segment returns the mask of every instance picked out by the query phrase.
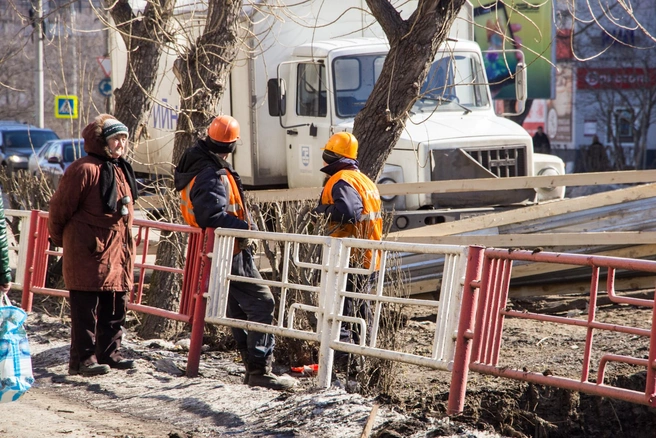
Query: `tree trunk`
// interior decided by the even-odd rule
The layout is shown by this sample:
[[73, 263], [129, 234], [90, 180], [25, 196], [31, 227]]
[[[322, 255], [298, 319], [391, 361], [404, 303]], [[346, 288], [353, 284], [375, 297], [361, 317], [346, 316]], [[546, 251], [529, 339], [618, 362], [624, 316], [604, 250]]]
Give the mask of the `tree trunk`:
[[148, 135], [145, 131], [152, 106], [152, 94], [157, 78], [158, 69], [152, 67], [159, 65], [163, 44], [169, 37], [166, 31], [168, 23], [172, 16], [175, 0], [154, 0], [148, 2], [142, 15], [138, 19], [127, 0], [106, 0], [105, 5], [109, 10], [127, 48], [127, 66], [123, 85], [114, 91], [115, 101], [114, 116], [128, 127], [131, 141], [138, 142], [142, 137]]
[[377, 180], [387, 158], [401, 135], [410, 109], [419, 96], [421, 85], [425, 79], [439, 46], [447, 37], [450, 28], [465, 0], [420, 0], [417, 8], [407, 20], [403, 20], [398, 12], [388, 0], [366, 0], [374, 16], [381, 25], [390, 43], [390, 50], [387, 56], [381, 73], [365, 106], [358, 114], [355, 119], [353, 132], [360, 145], [358, 156], [361, 170], [373, 180]]
[[243, 3], [239, 0], [215, 1], [209, 2], [208, 15], [204, 32], [188, 50], [175, 61], [174, 71], [179, 82], [180, 110], [174, 144], [173, 162], [177, 163], [185, 150], [190, 147], [198, 136], [204, 136], [208, 125], [216, 115], [216, 108], [227, 87], [230, 72], [238, 51], [238, 21]]
[[[238, 19], [241, 11], [242, 1], [212, 1], [209, 5], [208, 14], [204, 32], [188, 50], [175, 61], [174, 71], [179, 82], [180, 109], [174, 142], [173, 162], [177, 163], [185, 150], [190, 147], [198, 136], [203, 136], [208, 125], [216, 115], [215, 110], [227, 86], [230, 72], [238, 51]], [[149, 296], [149, 304], [168, 309], [178, 307], [181, 287], [179, 275], [158, 271], [153, 274]], [[177, 327], [173, 321], [150, 315], [146, 315], [139, 333], [144, 337], [151, 334], [170, 336]], [[175, 260], [175, 245], [182, 245], [186, 242], [178, 241], [173, 244], [162, 244], [162, 240], [156, 254], [159, 265], [166, 261], [177, 262], [181, 265], [181, 260]]]

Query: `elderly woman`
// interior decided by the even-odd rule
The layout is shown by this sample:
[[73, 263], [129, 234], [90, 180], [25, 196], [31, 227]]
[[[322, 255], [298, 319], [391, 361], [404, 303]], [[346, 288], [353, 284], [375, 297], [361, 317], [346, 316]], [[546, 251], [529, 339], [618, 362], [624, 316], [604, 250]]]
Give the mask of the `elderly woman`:
[[135, 248], [131, 230], [133, 218], [133, 203], [137, 196], [137, 188], [133, 170], [124, 158], [128, 145], [128, 128], [111, 115], [101, 114], [83, 130], [84, 148], [88, 155], [73, 162], [66, 171], [50, 202], [48, 227], [53, 244], [63, 248], [63, 275], [66, 287], [70, 292], [71, 322], [71, 344], [68, 374], [88, 376], [106, 374], [111, 368], [122, 369], [134, 368], [134, 361], [123, 358], [119, 351], [127, 307], [127, 294], [133, 286], [133, 275]]

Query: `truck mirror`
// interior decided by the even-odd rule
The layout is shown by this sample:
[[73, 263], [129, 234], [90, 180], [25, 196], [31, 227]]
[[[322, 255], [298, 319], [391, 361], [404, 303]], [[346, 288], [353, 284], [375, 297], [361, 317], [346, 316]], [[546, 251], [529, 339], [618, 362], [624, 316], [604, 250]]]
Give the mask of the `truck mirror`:
[[286, 95], [284, 87], [284, 80], [277, 78], [272, 78], [267, 81], [268, 107], [270, 116], [278, 117], [285, 115], [286, 103]]
[[525, 64], [521, 62], [517, 64], [515, 72], [515, 89], [516, 97], [517, 101], [521, 102], [525, 102], [527, 98], [527, 75], [526, 68]]
[[520, 62], [516, 67], [514, 76], [515, 82], [515, 108], [514, 112], [505, 112], [500, 115], [504, 117], [515, 116], [521, 115], [525, 110], [525, 105], [527, 98], [527, 73], [525, 64]]

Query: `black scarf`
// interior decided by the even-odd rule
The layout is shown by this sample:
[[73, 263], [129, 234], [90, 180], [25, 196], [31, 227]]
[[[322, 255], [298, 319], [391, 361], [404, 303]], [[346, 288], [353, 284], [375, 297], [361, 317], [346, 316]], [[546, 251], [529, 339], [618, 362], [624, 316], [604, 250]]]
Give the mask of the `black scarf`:
[[100, 194], [103, 201], [105, 212], [112, 213], [117, 211], [117, 201], [116, 180], [113, 165], [117, 165], [122, 171], [130, 187], [133, 202], [138, 199], [138, 192], [135, 175], [131, 165], [126, 160], [121, 157], [114, 159], [92, 153], [88, 153], [92, 156], [102, 161], [100, 177]]

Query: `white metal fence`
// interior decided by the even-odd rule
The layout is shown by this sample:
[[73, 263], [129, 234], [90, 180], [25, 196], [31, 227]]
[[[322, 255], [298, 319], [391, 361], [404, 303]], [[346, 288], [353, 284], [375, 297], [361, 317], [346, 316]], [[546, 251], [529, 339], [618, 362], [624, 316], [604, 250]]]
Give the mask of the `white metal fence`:
[[[9, 228], [9, 224], [7, 224], [9, 250], [10, 252], [10, 264], [15, 270], [13, 285], [18, 288], [22, 288], [27, 262], [27, 247], [29, 239], [14, 236]], [[29, 231], [31, 211], [23, 210], [5, 209], [5, 217], [20, 218], [19, 233], [21, 237], [26, 236]]]
[[[451, 369], [455, 348], [455, 339], [462, 296], [468, 248], [463, 246], [414, 244], [354, 239], [341, 239], [317, 236], [222, 229], [216, 229], [205, 322], [319, 342], [319, 386], [330, 387], [334, 350], [425, 366], [447, 371]], [[426, 253], [443, 259], [439, 300], [421, 300], [399, 296], [397, 289], [387, 279], [390, 275], [378, 275], [374, 287], [367, 293], [346, 291], [348, 274], [372, 274], [371, 270], [349, 267], [350, 251], [356, 248], [375, 250], [380, 258], [380, 273], [394, 271], [393, 260], [405, 253]], [[379, 347], [378, 338], [381, 328], [381, 315], [384, 304], [397, 304], [401, 306], [421, 306], [434, 309], [431, 313], [438, 313], [429, 353], [407, 352], [404, 344], [395, 350]], [[276, 323], [269, 325], [228, 318], [226, 314], [230, 281], [264, 284], [280, 290], [280, 303]], [[237, 237], [265, 240], [270, 244], [276, 241], [281, 260], [280, 279], [255, 279], [230, 274], [234, 242]], [[345, 296], [370, 302], [373, 315], [369, 332], [365, 319], [342, 315]], [[359, 325], [361, 333], [369, 333], [357, 345], [338, 341], [342, 321]], [[302, 245], [315, 245], [320, 255], [317, 262], [301, 260]], [[296, 323], [299, 312], [308, 312], [316, 315], [316, 324], [311, 328], [301, 327]], [[311, 303], [292, 300], [290, 291], [299, 291], [312, 297]], [[313, 278], [317, 281], [294, 281], [290, 272], [307, 269], [305, 278]]]

